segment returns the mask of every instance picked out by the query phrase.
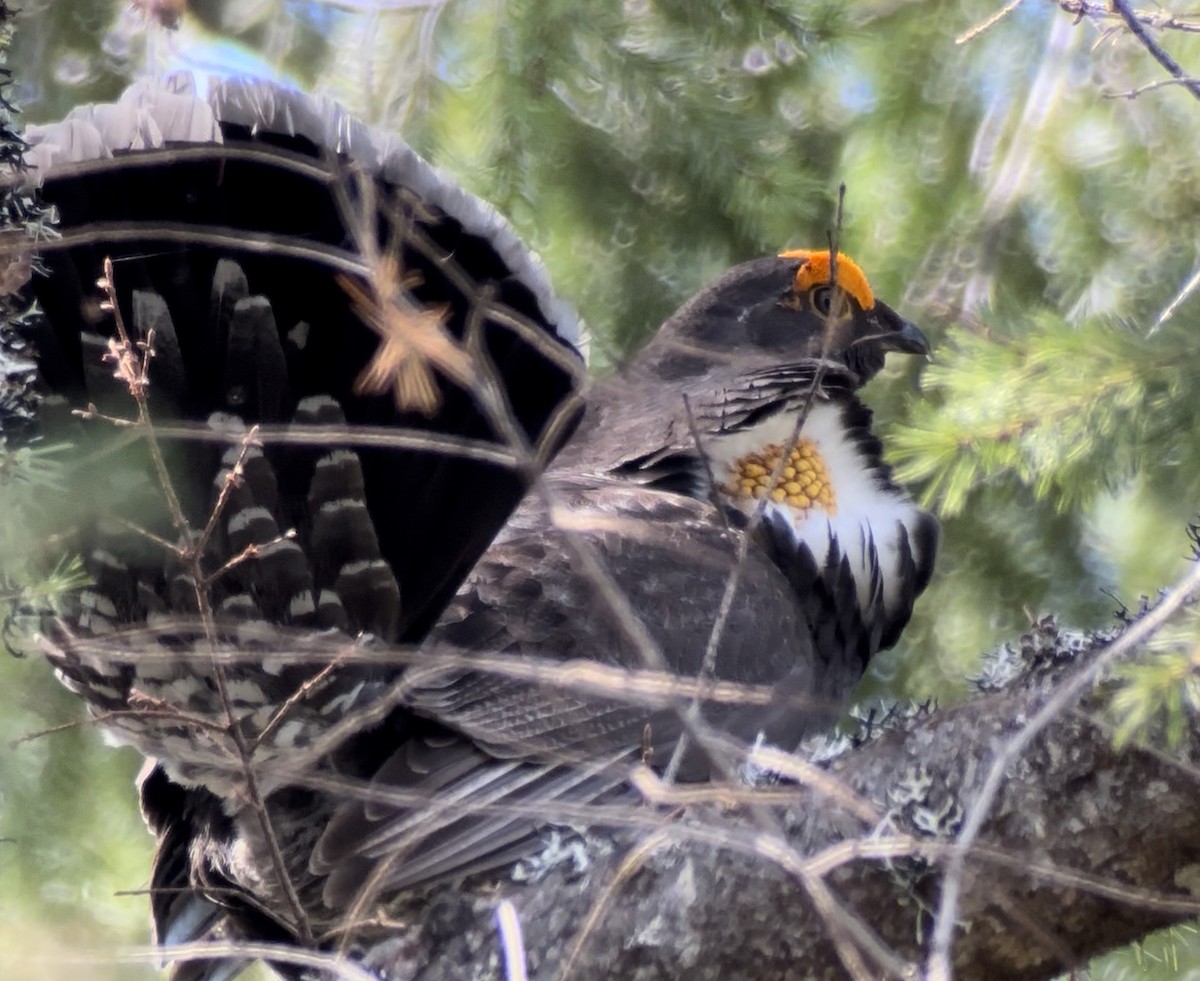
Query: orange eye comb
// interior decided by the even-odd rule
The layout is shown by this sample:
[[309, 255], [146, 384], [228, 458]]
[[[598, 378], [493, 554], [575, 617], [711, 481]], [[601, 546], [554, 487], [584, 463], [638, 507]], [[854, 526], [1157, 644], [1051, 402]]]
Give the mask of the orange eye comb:
[[[803, 260], [796, 274], [795, 287], [797, 291], [807, 291], [815, 286], [828, 284], [830, 280], [830, 255], [828, 250], [801, 250], [788, 250], [778, 254], [782, 258]], [[858, 263], [839, 251], [837, 258], [837, 272], [838, 284], [855, 299], [863, 310], [870, 310], [875, 304], [873, 292], [865, 274]]]

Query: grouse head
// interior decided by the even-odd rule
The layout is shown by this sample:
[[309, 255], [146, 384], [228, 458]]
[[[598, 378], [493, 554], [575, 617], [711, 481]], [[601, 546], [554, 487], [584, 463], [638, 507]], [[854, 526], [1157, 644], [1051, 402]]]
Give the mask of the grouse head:
[[839, 252], [834, 261], [829, 250], [793, 250], [739, 264], [699, 293], [666, 322], [635, 362], [637, 367], [665, 380], [695, 378], [735, 362], [739, 370], [819, 359], [841, 361], [861, 385], [881, 370], [887, 351], [928, 354], [929, 344], [919, 329], [875, 297], [864, 271], [850, 258]]
[[845, 255], [824, 250], [787, 251], [741, 264], [710, 284], [671, 317], [624, 374], [594, 387], [583, 424], [557, 463], [564, 468], [602, 472], [648, 488], [720, 503], [734, 522], [758, 522], [758, 535], [809, 609], [806, 614], [813, 623], [859, 624], [842, 632], [841, 648], [853, 651], [853, 681], [876, 651], [895, 643], [931, 573], [937, 545], [938, 525], [893, 479], [867, 407], [857, 391], [882, 368], [887, 352], [927, 354], [930, 346], [919, 329], [876, 298], [862, 269]]

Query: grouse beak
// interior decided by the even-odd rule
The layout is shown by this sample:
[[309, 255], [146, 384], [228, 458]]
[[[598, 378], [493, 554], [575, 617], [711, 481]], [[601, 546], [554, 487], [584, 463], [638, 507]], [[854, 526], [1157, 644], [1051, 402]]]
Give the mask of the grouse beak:
[[901, 354], [929, 354], [929, 340], [920, 330], [918, 326], [903, 318], [885, 303], [876, 303], [876, 307], [882, 307], [877, 322], [883, 329], [882, 335], [876, 335], [879, 346], [887, 351], [897, 351]]
[[882, 344], [886, 350], [905, 353], [928, 355], [931, 349], [928, 339], [916, 325], [905, 319], [897, 317], [898, 328], [883, 337]]
[[923, 332], [914, 324], [901, 316], [887, 304], [877, 301], [870, 312], [872, 324], [870, 340], [874, 341], [885, 352], [890, 352], [929, 355], [931, 347]]

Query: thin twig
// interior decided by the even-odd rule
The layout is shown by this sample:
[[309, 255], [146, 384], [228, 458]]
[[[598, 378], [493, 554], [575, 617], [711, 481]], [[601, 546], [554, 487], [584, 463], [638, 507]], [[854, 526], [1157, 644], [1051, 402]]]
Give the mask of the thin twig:
[[312, 949], [302, 949], [292, 945], [227, 941], [223, 942], [182, 944], [164, 948], [137, 948], [91, 953], [79, 951], [66, 955], [15, 957], [16, 963], [43, 964], [49, 961], [59, 964], [94, 964], [105, 963], [158, 965], [165, 956], [175, 962], [188, 962], [219, 959], [261, 960], [312, 969], [322, 976], [330, 976], [338, 981], [378, 981], [378, 977], [345, 958]]
[[131, 427], [136, 428], [139, 424], [138, 420], [125, 419], [101, 413], [93, 403], [89, 403], [85, 409], [72, 409], [70, 414], [84, 420], [100, 420], [117, 427]]
[[1168, 320], [1172, 318], [1185, 301], [1200, 287], [1200, 268], [1187, 281], [1172, 300], [1161, 312], [1154, 323], [1146, 333], [1147, 338], [1154, 336]]
[[1192, 76], [1181, 78], [1175, 78], [1161, 79], [1147, 83], [1134, 89], [1122, 92], [1103, 92], [1102, 97], [1109, 100], [1122, 99], [1130, 100], [1135, 99], [1145, 93], [1169, 86], [1180, 85], [1200, 84], [1200, 79]]
[[106, 513], [105, 518], [112, 521], [116, 524], [156, 545], [164, 551], [178, 559], [184, 559], [186, 549], [178, 544], [173, 543], [141, 526], [119, 514]]
[[294, 706], [305, 699], [331, 675], [342, 664], [337, 659], [331, 661], [310, 678], [298, 687], [276, 710], [254, 739], [251, 748], [256, 751], [265, 741], [291, 711]]
[[1180, 66], [1150, 35], [1144, 24], [1133, 11], [1125, 0], [1110, 0], [1113, 7], [1120, 15], [1130, 32], [1146, 49], [1165, 70], [1196, 98], [1200, 101], [1200, 82], [1190, 79]]
[[[338, 271], [355, 275], [364, 275], [364, 266], [352, 254], [331, 246], [324, 246], [309, 240], [228, 226], [179, 223], [157, 221], [144, 223], [124, 222], [94, 222], [82, 227], [62, 230], [53, 239], [38, 241], [35, 252], [42, 254], [69, 250], [83, 244], [103, 243], [107, 245], [154, 242], [177, 244], [193, 247], [208, 246], [228, 252], [242, 252], [259, 255], [282, 256], [321, 264]], [[28, 253], [31, 249], [24, 239], [11, 241], [0, 238], [0, 259]], [[118, 160], [134, 160], [137, 155], [122, 156]]]
[[723, 527], [729, 528], [728, 518], [712, 466], [711, 458], [704, 445], [704, 440], [701, 435], [688, 393], [684, 392], [681, 397], [689, 433], [698, 458], [704, 471], [709, 501], [714, 511], [721, 521]]
[[[326, 449], [335, 447], [407, 449], [474, 460], [512, 469], [516, 466], [514, 455], [503, 447], [489, 441], [398, 427], [355, 425], [348, 424], [330, 427], [312, 425], [301, 427], [290, 425], [259, 425], [257, 436], [260, 445], [311, 446]], [[233, 445], [241, 440], [241, 435], [213, 429], [205, 424], [177, 423], [155, 427], [159, 439], [175, 439], [201, 443]], [[136, 426], [136, 420], [106, 419], [117, 425]], [[108, 453], [124, 444], [117, 442], [102, 452]]]
[[626, 854], [612, 876], [592, 903], [587, 915], [572, 941], [571, 945], [556, 974], [556, 981], [568, 981], [576, 963], [605, 916], [615, 903], [621, 887], [644, 865], [655, 852], [672, 842], [668, 827], [660, 827]]
[[311, 942], [311, 933], [305, 912], [289, 873], [254, 771], [252, 753], [234, 708], [223, 664], [216, 651], [217, 639], [210, 597], [202, 562], [203, 550], [196, 547], [197, 541], [184, 514], [151, 421], [147, 396], [149, 384], [146, 362], [154, 355], [149, 343], [143, 343], [139, 357], [126, 329], [118, 301], [111, 258], [105, 256], [104, 274], [99, 283], [107, 298], [104, 306], [111, 311], [120, 343], [110, 341], [110, 353], [117, 363], [117, 376], [125, 380], [137, 407], [138, 417], [159, 485], [180, 540], [186, 544], [181, 558], [189, 573], [205, 638], [212, 653], [212, 678], [227, 722], [226, 733], [233, 743], [240, 763], [245, 792], [266, 844], [278, 883], [294, 919], [294, 930], [301, 940]]
[[[245, 468], [245, 464], [251, 449], [262, 447], [257, 439], [259, 426], [251, 426], [241, 438], [238, 456], [222, 483], [217, 500], [210, 511], [205, 527], [198, 537], [195, 546], [201, 553], [206, 548], [224, 511], [233, 489], [241, 484]], [[209, 577], [210, 584], [217, 574]]]
[[519, 916], [513, 903], [506, 899], [498, 904], [495, 915], [503, 953], [507, 981], [528, 981], [527, 961]]
[[977, 25], [955, 38], [955, 45], [961, 45], [971, 42], [998, 23], [1014, 11], [1024, 0], [1011, 0], [1002, 9], [993, 14]]
[[[748, 559], [751, 545], [771, 502], [770, 493], [765, 493], [758, 501], [739, 540], [733, 563], [706, 644], [706, 649], [697, 675], [701, 680], [711, 677], [714, 671], [719, 650]], [[805, 397], [798, 407], [795, 423], [768, 480], [767, 487], [772, 490], [779, 484], [792, 452], [800, 440], [800, 435], [810, 413], [822, 380], [830, 341], [834, 305], [831, 303], [818, 364]], [[840, 186], [833, 230], [830, 234], [830, 288], [837, 284], [837, 239], [841, 229], [845, 189], [844, 182]], [[689, 745], [686, 731], [679, 738], [664, 773], [664, 779], [673, 782]], [[699, 705], [694, 701], [688, 708], [689, 721], [694, 724], [699, 720]], [[697, 450], [703, 457], [703, 447], [697, 442]], [[690, 407], [685, 398], [684, 404], [690, 418]], [[713, 480], [710, 468], [708, 479]]]
[[[1159, 30], [1172, 30], [1183, 33], [1200, 33], [1200, 23], [1181, 19], [1165, 11], [1151, 11], [1142, 9], [1133, 13], [1141, 23]], [[1095, 20], [1117, 19], [1121, 15], [1114, 12], [1108, 3], [1097, 3], [1086, 0], [1057, 0], [1057, 4], [1064, 12], [1074, 15], [1077, 21], [1085, 17]]]
[[261, 557], [268, 548], [296, 539], [296, 532], [293, 528], [288, 530], [264, 542], [247, 545], [239, 554], [229, 559], [211, 573], [206, 576], [203, 582], [204, 588], [209, 588], [225, 575], [247, 561]]
[[153, 350], [146, 347], [140, 359], [126, 329], [119, 305], [114, 281], [112, 259], [106, 256], [103, 265], [103, 278], [98, 282], [108, 298], [101, 306], [111, 311], [122, 349], [118, 356], [124, 360], [118, 366], [118, 377], [122, 377], [128, 362], [134, 363], [136, 374], [125, 377], [137, 406], [138, 418], [172, 521], [182, 541], [187, 541], [190, 530], [168, 471], [150, 419], [147, 395], [147, 377], [144, 362], [153, 356]]
[[[850, 912], [834, 899], [826, 884], [796, 865], [797, 876], [815, 909], [825, 922], [842, 964], [855, 979], [872, 977], [860, 952], [868, 951], [877, 965], [891, 970], [900, 960]], [[830, 283], [836, 301], [831, 303], [822, 337], [822, 350], [808, 390], [798, 408], [795, 424], [769, 479], [767, 487], [773, 487], [779, 482], [790, 455], [799, 442], [804, 425], [817, 398], [827, 361], [837, 297], [839, 241], [843, 221], [846, 187], [843, 182], [839, 187], [834, 223], [829, 235]], [[709, 636], [700, 672], [701, 679], [711, 674], [748, 558], [750, 545], [771, 501], [769, 493], [759, 499], [742, 536]], [[683, 721], [685, 725], [663, 778], [670, 781], [681, 764], [691, 731], [702, 728], [698, 703], [692, 702]], [[776, 821], [759, 807], [750, 810], [773, 845], [798, 858]], [[736, 781], [736, 776], [709, 743], [705, 753], [721, 764], [720, 772], [727, 781]]]

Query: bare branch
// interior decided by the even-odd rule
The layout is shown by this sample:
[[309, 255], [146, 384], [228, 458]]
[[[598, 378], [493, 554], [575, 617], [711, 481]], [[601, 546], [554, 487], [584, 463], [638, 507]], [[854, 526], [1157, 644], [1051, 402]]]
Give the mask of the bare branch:
[[1181, 67], [1150, 35], [1142, 18], [1135, 14], [1126, 0], [1110, 0], [1113, 7], [1120, 15], [1130, 32], [1168, 73], [1196, 98], [1200, 101], [1200, 83], [1188, 77]]
[[[895, 802], [897, 788], [917, 769], [926, 783], [960, 801], [976, 801], [987, 786], [998, 743], [1012, 738], [1015, 719], [1037, 716], [1047, 697], [1036, 682], [1030, 689], [977, 698], [965, 706], [932, 714], [907, 731], [891, 733], [836, 760], [829, 775], [889, 812], [893, 833], [870, 835], [815, 788], [797, 788], [785, 821], [788, 846], [780, 849], [747, 812], [693, 802], [665, 814], [638, 808], [596, 813], [585, 838], [593, 865], [582, 874], [554, 866], [537, 882], [504, 882], [500, 887], [520, 915], [529, 962], [548, 975], [583, 981], [615, 976], [720, 978], [725, 977], [787, 978], [803, 963], [805, 977], [854, 977], [827, 935], [831, 919], [847, 932], [846, 945], [869, 959], [871, 977], [911, 977], [923, 955], [928, 896], [936, 895], [937, 869], [959, 850], [955, 835], [920, 832]], [[964, 862], [950, 962], [957, 979], [1045, 979], [1154, 928], [1194, 916], [1200, 902], [1175, 882], [1180, 856], [1190, 854], [1200, 828], [1200, 783], [1174, 760], [1142, 749], [1116, 752], [1107, 729], [1082, 712], [1057, 711], [1026, 748], [1022, 767], [1007, 769]], [[494, 883], [484, 882], [442, 899], [441, 915], [458, 924], [456, 937], [414, 926], [401, 931], [433, 973], [461, 974], [476, 938], [494, 934], [495, 927], [478, 900], [493, 893]], [[1185, 760], [1200, 752], [1200, 734], [1193, 730], [1181, 752]], [[798, 888], [796, 855], [816, 885]], [[1155, 815], [1154, 836], [1139, 833], [1149, 812]], [[1062, 818], [1090, 814], [1086, 823]], [[1068, 902], [1074, 915], [1060, 915]]]
[[1200, 587], [1200, 563], [1196, 563], [1183, 579], [1153, 609], [1103, 651], [1065, 680], [1020, 730], [995, 747], [994, 756], [978, 794], [972, 801], [948, 863], [935, 922], [931, 949], [926, 971], [932, 981], [951, 978], [951, 944], [958, 915], [958, 906], [967, 856], [979, 837], [989, 813], [1004, 782], [1006, 771], [1023, 756], [1035, 739], [1083, 696], [1106, 668], [1144, 643], [1192, 598]]

